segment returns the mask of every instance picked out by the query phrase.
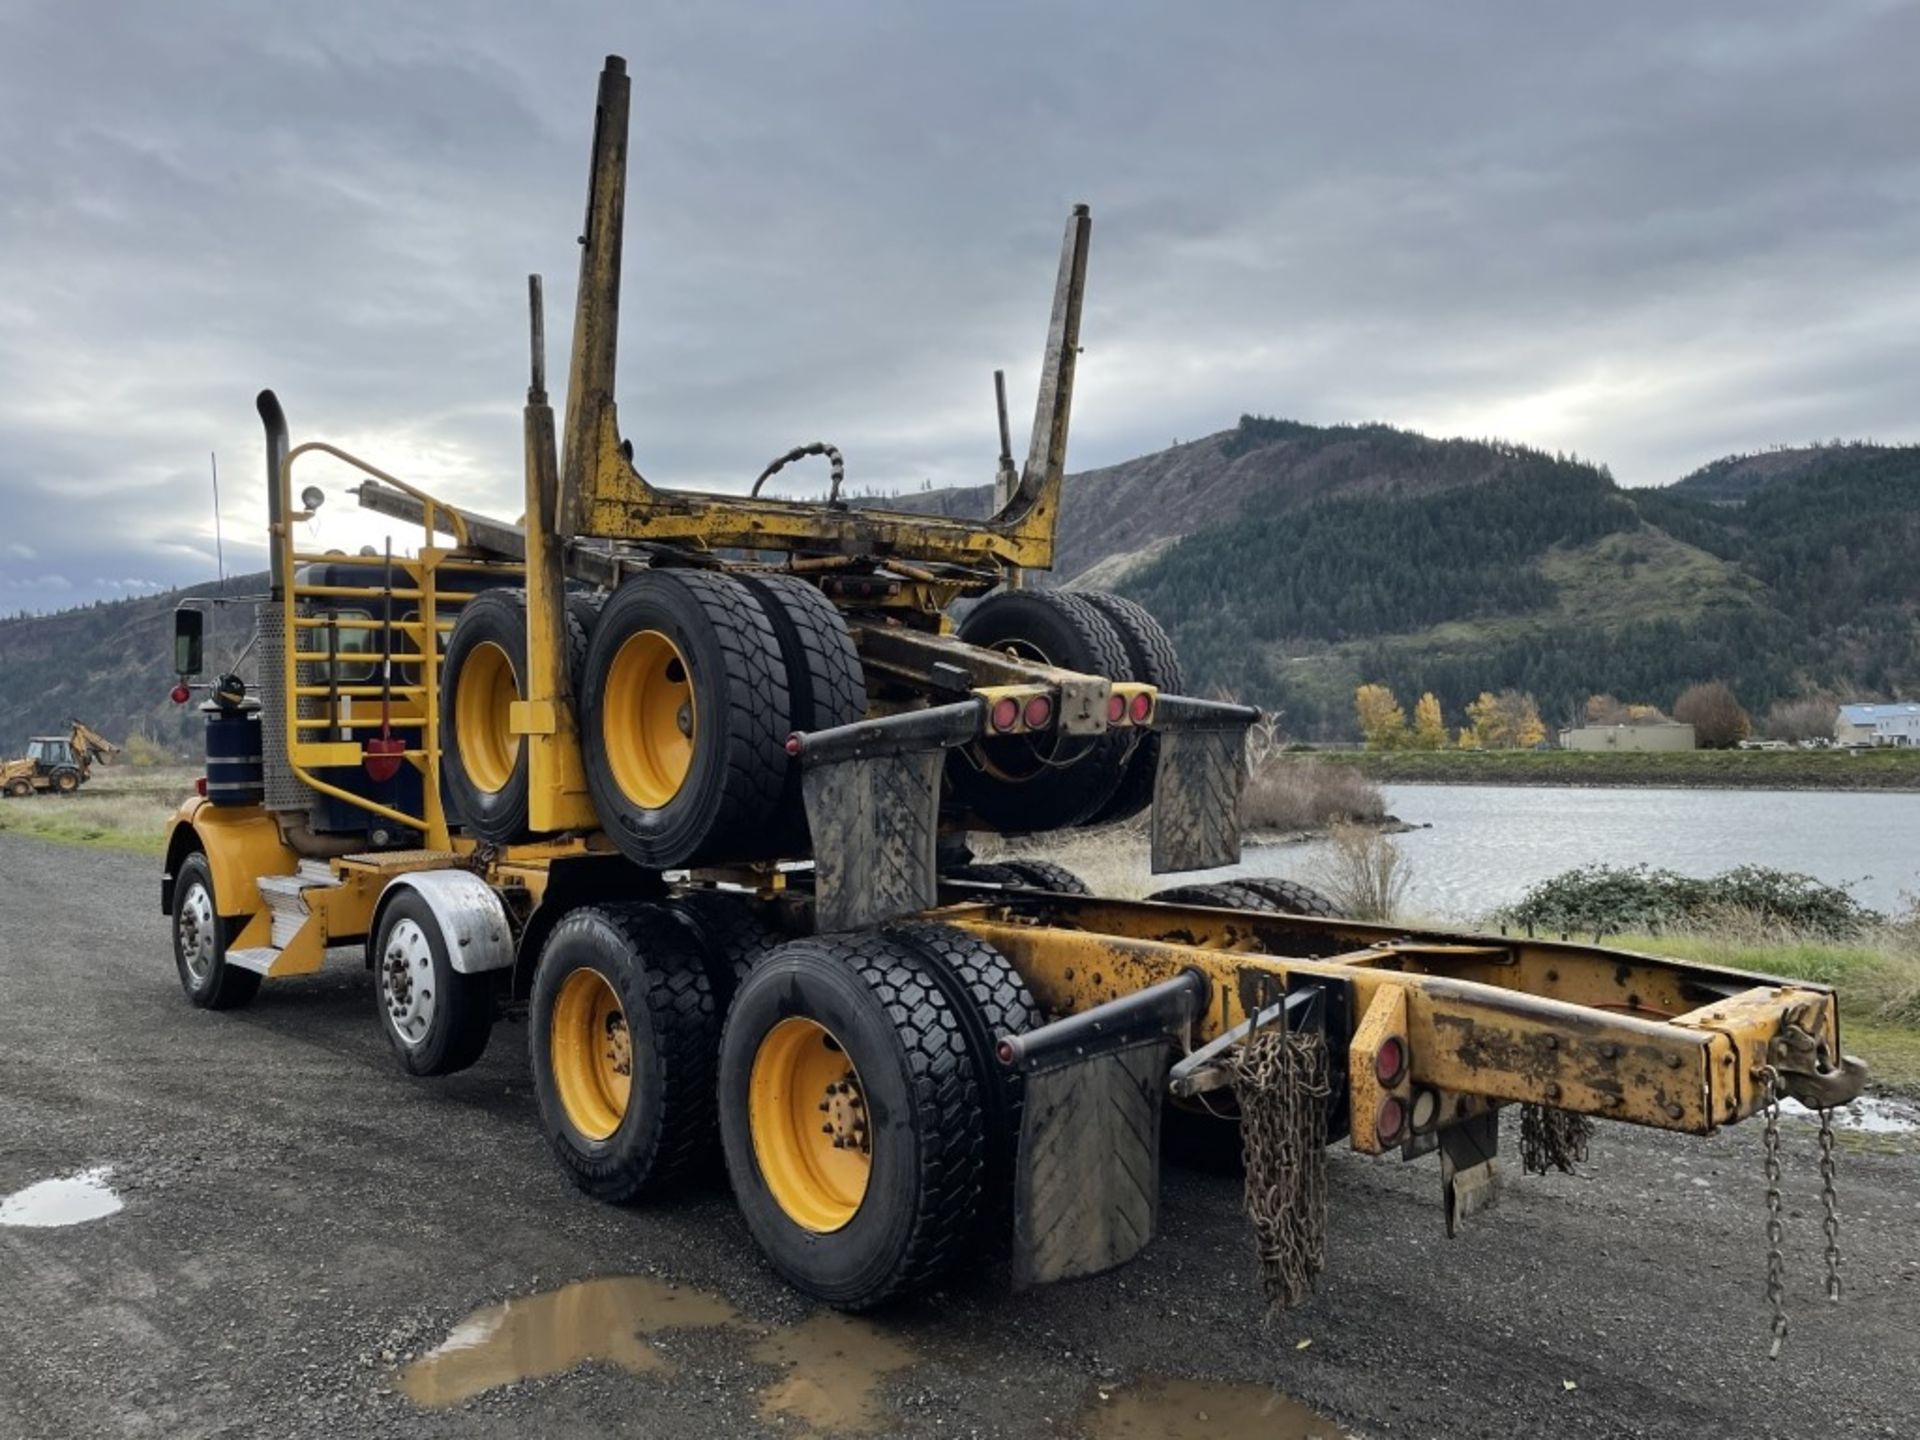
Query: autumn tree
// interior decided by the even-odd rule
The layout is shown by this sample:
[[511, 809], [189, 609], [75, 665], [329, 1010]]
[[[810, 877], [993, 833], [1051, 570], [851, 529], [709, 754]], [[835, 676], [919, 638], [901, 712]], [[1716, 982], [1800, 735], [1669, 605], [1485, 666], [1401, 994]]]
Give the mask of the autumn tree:
[[1751, 721], [1730, 686], [1723, 681], [1716, 680], [1690, 686], [1680, 694], [1673, 707], [1674, 719], [1694, 726], [1696, 743], [1703, 748], [1732, 748], [1751, 733]]
[[1438, 697], [1429, 691], [1421, 695], [1416, 705], [1410, 742], [1413, 749], [1432, 751], [1444, 749], [1448, 743], [1448, 732]]
[[1590, 726], [1650, 725], [1664, 723], [1668, 717], [1655, 705], [1623, 702], [1610, 694], [1596, 694], [1588, 697], [1584, 707], [1585, 723]]
[[1510, 689], [1495, 693], [1483, 691], [1467, 708], [1467, 715], [1476, 744], [1473, 748], [1496, 749], [1531, 748], [1545, 740], [1546, 729], [1533, 695]]
[[1800, 742], [1833, 738], [1838, 717], [1838, 706], [1831, 698], [1817, 697], [1776, 701], [1767, 711], [1762, 727], [1766, 735], [1773, 739]]
[[1402, 749], [1408, 742], [1407, 719], [1403, 708], [1389, 687], [1375, 684], [1363, 684], [1355, 692], [1355, 709], [1362, 737], [1368, 749]]

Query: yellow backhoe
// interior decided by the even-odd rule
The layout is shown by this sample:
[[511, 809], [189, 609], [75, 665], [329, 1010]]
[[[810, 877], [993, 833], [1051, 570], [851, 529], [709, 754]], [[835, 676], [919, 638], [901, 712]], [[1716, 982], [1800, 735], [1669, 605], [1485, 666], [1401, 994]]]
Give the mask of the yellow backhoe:
[[66, 736], [39, 736], [30, 738], [25, 757], [0, 763], [0, 794], [16, 798], [39, 793], [71, 795], [89, 780], [94, 762], [108, 764], [121, 750], [78, 719], [72, 719]]
[[[1115, 825], [1144, 813], [1156, 872], [1235, 866], [1247, 709], [1185, 696], [1178, 657], [1154, 619], [1122, 596], [1019, 586], [1052, 565], [1092, 225], [1085, 206], [1068, 216], [1025, 464], [1016, 465], [1001, 406], [997, 512], [981, 520], [933, 517], [843, 500], [841, 452], [818, 443], [782, 455], [740, 493], [689, 493], [643, 479], [613, 405], [630, 83], [617, 57], [600, 75], [564, 423], [548, 403], [540, 281], [531, 283], [531, 381], [524, 410], [525, 524], [472, 514], [319, 440], [292, 445], [278, 399], [263, 391], [272, 594], [258, 609], [253, 674], [200, 682], [203, 614], [179, 612], [176, 669], [207, 695], [207, 781], [169, 831], [163, 888], [180, 982], [193, 1005], [226, 1009], [345, 950], [372, 970], [373, 1018], [409, 1075], [443, 1075], [474, 1063], [498, 1020], [525, 1021], [539, 1119], [560, 1168], [588, 1195], [623, 1203], [665, 1195], [718, 1151], [754, 1241], [793, 1285], [837, 1307], [868, 1308], [1007, 1250], [1018, 1284], [1058, 1280], [1122, 1264], [1152, 1240], [1162, 1132], [1221, 1145], [1250, 1168], [1255, 1245], [1273, 1298], [1294, 1301], [1317, 1279], [1325, 1145], [1436, 1162], [1448, 1230], [1495, 1197], [1500, 1110], [1520, 1106], [1525, 1168], [1573, 1165], [1594, 1118], [1704, 1136], [1794, 1098], [1826, 1110], [1858, 1093], [1864, 1067], [1842, 1058], [1839, 1009], [1828, 987], [1561, 941], [1351, 923], [1299, 885], [1254, 876], [1175, 885], [1144, 901], [1102, 897], [1052, 863], [974, 861], [969, 836]], [[406, 527], [383, 552], [308, 554], [294, 537], [327, 493], [295, 480], [321, 459], [359, 473], [358, 504]], [[762, 495], [768, 474], [810, 456], [831, 466], [824, 502]]]

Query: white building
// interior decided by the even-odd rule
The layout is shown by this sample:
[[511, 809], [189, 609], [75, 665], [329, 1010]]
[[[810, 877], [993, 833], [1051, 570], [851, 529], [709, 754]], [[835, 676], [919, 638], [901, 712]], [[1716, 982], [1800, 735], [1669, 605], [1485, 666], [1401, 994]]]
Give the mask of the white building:
[[1920, 746], [1920, 703], [1894, 702], [1890, 703], [1854, 703], [1840, 706], [1835, 726], [1835, 739], [1846, 745], [1875, 745]]
[[1660, 722], [1650, 724], [1592, 725], [1563, 729], [1559, 733], [1561, 749], [1575, 751], [1620, 751], [1643, 752], [1689, 751], [1696, 748], [1695, 729], [1690, 723]]

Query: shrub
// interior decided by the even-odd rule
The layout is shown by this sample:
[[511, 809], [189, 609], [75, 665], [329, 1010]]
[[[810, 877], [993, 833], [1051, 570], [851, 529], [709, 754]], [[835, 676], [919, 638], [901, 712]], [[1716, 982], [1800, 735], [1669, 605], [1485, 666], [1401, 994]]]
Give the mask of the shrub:
[[1833, 738], [1838, 714], [1838, 705], [1829, 698], [1813, 697], [1801, 699], [1776, 701], [1769, 709], [1761, 727], [1769, 738], [1790, 741], [1805, 741]]
[[1250, 774], [1242, 799], [1242, 825], [1249, 830], [1294, 831], [1323, 829], [1332, 824], [1377, 822], [1385, 818], [1385, 800], [1380, 788], [1355, 768], [1275, 753], [1265, 758]]
[[1732, 748], [1751, 733], [1751, 722], [1731, 688], [1722, 680], [1692, 685], [1680, 694], [1673, 708], [1674, 720], [1693, 725], [1697, 744], [1703, 748]]
[[1845, 886], [1830, 885], [1806, 875], [1758, 866], [1742, 866], [1706, 880], [1645, 866], [1619, 867], [1593, 864], [1536, 883], [1516, 903], [1496, 913], [1500, 919], [1537, 930], [1604, 934], [1630, 930], [1654, 932], [1689, 926], [1723, 928], [1740, 924], [1758, 925], [1794, 935], [1855, 938], [1880, 917], [1860, 904]]

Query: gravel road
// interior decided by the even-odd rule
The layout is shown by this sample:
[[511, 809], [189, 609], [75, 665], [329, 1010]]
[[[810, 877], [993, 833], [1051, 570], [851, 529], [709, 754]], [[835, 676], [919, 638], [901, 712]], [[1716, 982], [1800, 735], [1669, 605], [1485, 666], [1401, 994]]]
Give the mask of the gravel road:
[[[819, 1315], [763, 1267], [716, 1176], [677, 1201], [631, 1212], [590, 1203], [552, 1165], [534, 1125], [522, 1027], [502, 1026], [478, 1067], [445, 1081], [409, 1081], [389, 1062], [358, 964], [266, 988], [251, 1009], [221, 1016], [191, 1010], [180, 996], [158, 907], [157, 862], [0, 836], [0, 1194], [101, 1166], [124, 1205], [116, 1214], [64, 1228], [0, 1228], [0, 1436], [788, 1436], [870, 1429], [905, 1435], [1329, 1434], [1447, 1436], [1911, 1436], [1920, 1433], [1920, 1143], [1911, 1135], [1843, 1137], [1840, 1172], [1849, 1295], [1839, 1308], [1822, 1301], [1814, 1129], [1787, 1122], [1791, 1336], [1780, 1362], [1766, 1359], [1759, 1125], [1701, 1141], [1605, 1127], [1581, 1176], [1509, 1179], [1501, 1205], [1454, 1242], [1442, 1233], [1436, 1167], [1332, 1153], [1328, 1273], [1316, 1300], [1264, 1328], [1234, 1181], [1170, 1169], [1162, 1234], [1139, 1261], [1107, 1277], [1014, 1296], [992, 1266], [869, 1323]], [[486, 1378], [406, 1368], [473, 1313], [595, 1277], [643, 1277], [495, 1312], [467, 1327], [511, 1373], [585, 1365], [484, 1390]], [[1248, 1385], [1276, 1387], [1306, 1408], [1250, 1404]], [[448, 1380], [474, 1397], [439, 1409], [408, 1397], [445, 1398]]]

